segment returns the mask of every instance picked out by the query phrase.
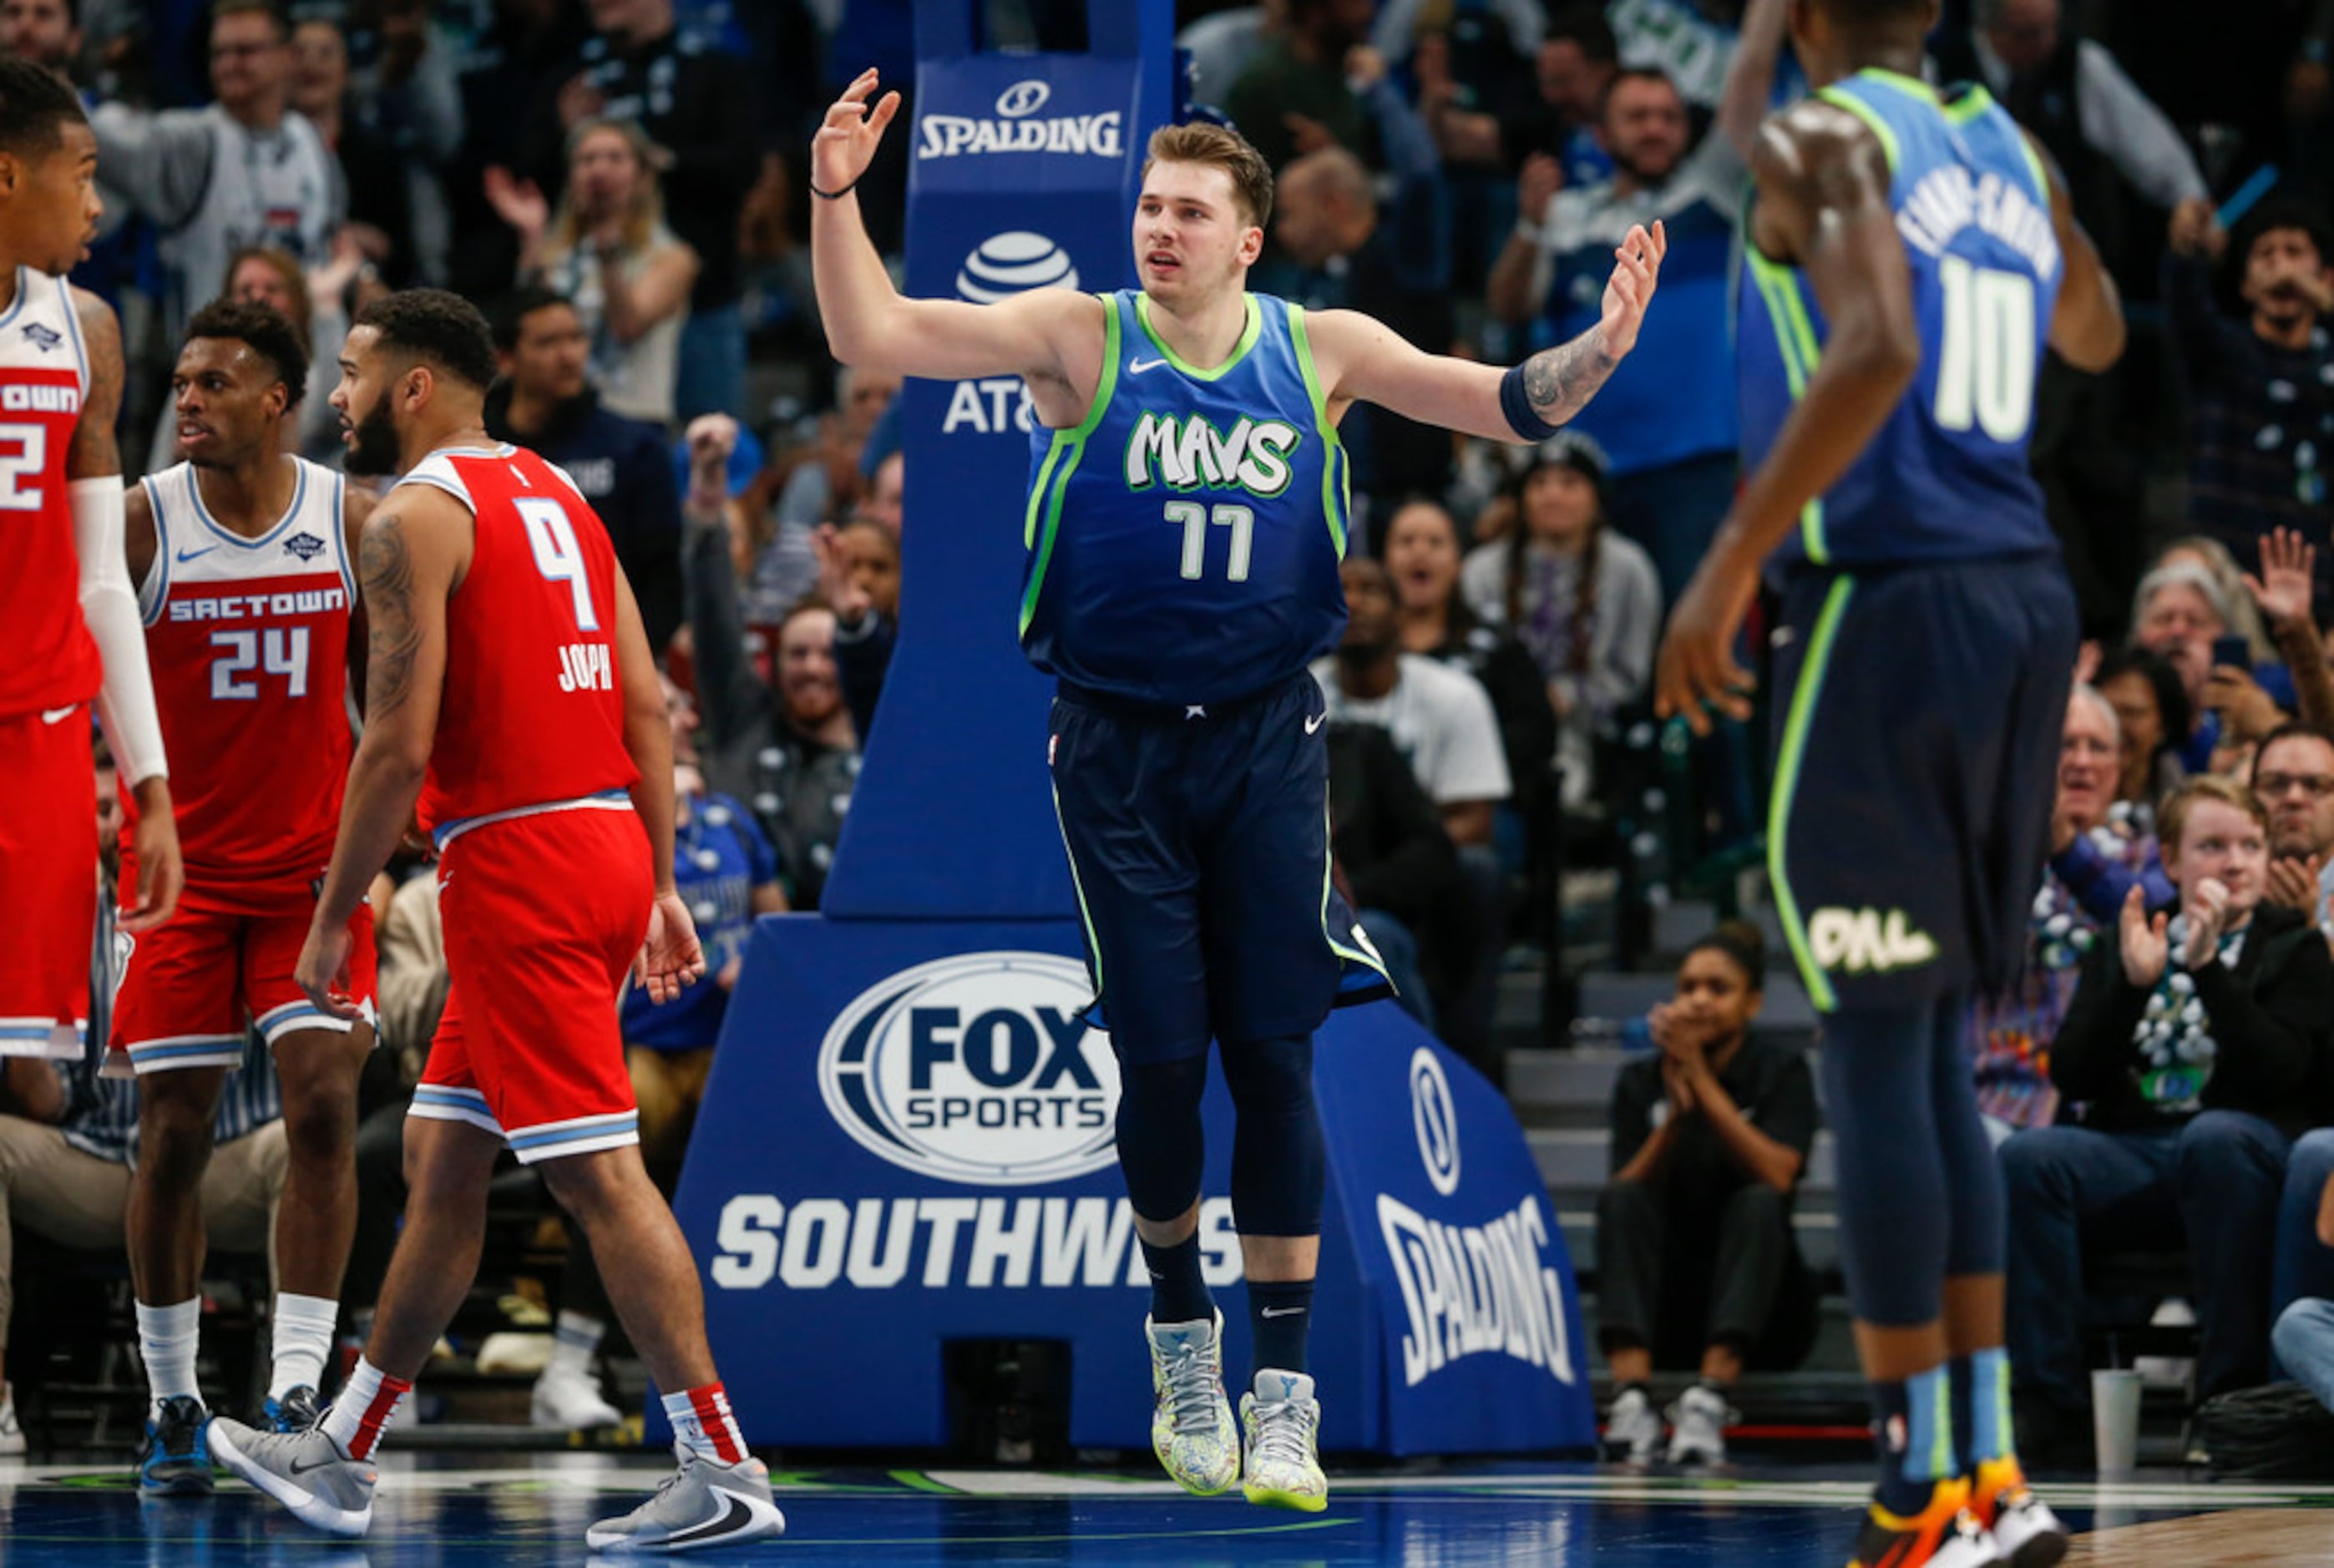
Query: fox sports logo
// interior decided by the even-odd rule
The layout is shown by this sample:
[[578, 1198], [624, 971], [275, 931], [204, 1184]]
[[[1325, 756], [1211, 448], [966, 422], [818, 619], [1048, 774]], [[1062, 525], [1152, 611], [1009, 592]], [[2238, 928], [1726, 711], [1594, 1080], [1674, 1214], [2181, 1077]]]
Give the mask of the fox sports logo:
[[956, 956], [895, 973], [863, 992], [839, 1013], [822, 1043], [817, 1072], [824, 1101], [839, 1126], [863, 1147], [894, 1165], [935, 1178], [986, 1186], [1018, 1186], [1074, 1178], [1113, 1164], [1119, 1087], [1117, 1063], [1105, 1036], [1080, 1020], [1093, 992], [1082, 964], [1057, 956], [1030, 952], [992, 951]]
[[955, 283], [960, 297], [975, 303], [989, 304], [1031, 290], [1056, 287], [1077, 290], [1079, 277], [1067, 254], [1048, 236], [1027, 231], [1008, 231], [990, 236], [966, 257]]

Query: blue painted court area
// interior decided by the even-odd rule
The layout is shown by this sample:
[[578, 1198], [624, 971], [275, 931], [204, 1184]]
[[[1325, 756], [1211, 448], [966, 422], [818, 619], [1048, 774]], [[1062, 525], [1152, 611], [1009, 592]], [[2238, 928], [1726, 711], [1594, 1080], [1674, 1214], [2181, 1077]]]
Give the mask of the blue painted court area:
[[[783, 1542], [703, 1558], [708, 1562], [892, 1564], [990, 1563], [1361, 1564], [1726, 1565], [1835, 1564], [1845, 1562], [1862, 1486], [1848, 1471], [1786, 1469], [1723, 1478], [1614, 1475], [1586, 1468], [1502, 1467], [1478, 1472], [1340, 1477], [1326, 1514], [1311, 1516], [1257, 1510], [1234, 1497], [1196, 1500], [1148, 1476], [847, 1469], [778, 1477], [790, 1531]], [[396, 1460], [388, 1467], [371, 1536], [354, 1545], [319, 1537], [232, 1482], [207, 1502], [139, 1498], [121, 1469], [0, 1463], [0, 1568], [539, 1568], [616, 1561], [586, 1553], [582, 1535], [591, 1521], [629, 1506], [665, 1473], [645, 1457], [560, 1456]], [[2174, 1479], [2163, 1484], [2059, 1489], [2053, 1496], [2078, 1530], [2226, 1514], [2231, 1532], [2267, 1512], [2334, 1505], [2334, 1488], [2194, 1486]], [[2334, 1514], [2320, 1513], [2322, 1540], [2334, 1544]]]

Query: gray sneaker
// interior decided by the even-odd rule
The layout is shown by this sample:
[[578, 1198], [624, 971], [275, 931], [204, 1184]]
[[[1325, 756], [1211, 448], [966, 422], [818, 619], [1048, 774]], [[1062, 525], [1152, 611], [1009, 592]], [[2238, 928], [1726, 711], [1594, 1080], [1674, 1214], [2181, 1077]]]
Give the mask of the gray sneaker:
[[728, 1466], [674, 1445], [680, 1468], [662, 1484], [650, 1500], [622, 1517], [595, 1523], [586, 1533], [586, 1545], [593, 1550], [677, 1552], [732, 1545], [784, 1534], [785, 1518], [774, 1501], [765, 1465], [750, 1457]]
[[364, 1534], [370, 1523], [378, 1473], [374, 1464], [349, 1457], [320, 1425], [294, 1433], [278, 1434], [261, 1431], [226, 1418], [214, 1418], [207, 1429], [213, 1458], [241, 1479], [281, 1503], [304, 1523], [332, 1534], [352, 1537]]

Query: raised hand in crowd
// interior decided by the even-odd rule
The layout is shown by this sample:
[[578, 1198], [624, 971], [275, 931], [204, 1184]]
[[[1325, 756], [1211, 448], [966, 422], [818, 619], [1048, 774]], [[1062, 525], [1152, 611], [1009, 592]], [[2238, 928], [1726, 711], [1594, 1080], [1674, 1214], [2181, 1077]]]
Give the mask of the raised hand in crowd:
[[811, 536], [819, 566], [819, 592], [843, 625], [854, 625], [863, 619], [873, 607], [873, 597], [856, 580], [852, 554], [841, 539], [839, 529], [832, 523], [823, 523]]
[[1558, 159], [1547, 152], [1535, 152], [1525, 160], [1518, 182], [1519, 224], [1537, 226], [1544, 221], [1548, 204], [1563, 188], [1566, 180], [1563, 167]]
[[2188, 922], [2187, 938], [2183, 954], [2184, 966], [2192, 970], [2202, 968], [2213, 961], [2231, 912], [2228, 887], [2216, 878], [2207, 877], [2198, 880], [2184, 899], [2184, 911]]
[[2278, 528], [2262, 537], [2260, 544], [2261, 573], [2244, 575], [2245, 584], [2263, 614], [2280, 653], [2292, 674], [2300, 718], [2322, 726], [2334, 726], [2334, 671], [2329, 671], [2312, 612], [2316, 550], [2297, 529]]
[[2268, 862], [2264, 895], [2265, 901], [2299, 910], [2314, 918], [2319, 900], [2320, 878], [2327, 860], [2323, 854], [2302, 857], [2272, 857]]
[[2126, 898], [2119, 918], [2119, 954], [2126, 978], [2134, 986], [2144, 990], [2152, 989], [2162, 977], [2169, 957], [2168, 915], [2161, 911], [2151, 918], [2146, 912], [2143, 890], [2136, 883]]
[[691, 510], [719, 512], [727, 497], [727, 465], [736, 447], [738, 431], [737, 421], [727, 414], [714, 413], [700, 416], [689, 424], [684, 438], [689, 458], [690, 481], [686, 503]]
[[2204, 197], [2192, 197], [2182, 201], [2173, 209], [2167, 231], [2167, 243], [2177, 255], [2201, 256], [2217, 262], [2226, 248], [2228, 235], [2218, 224], [2213, 204]]

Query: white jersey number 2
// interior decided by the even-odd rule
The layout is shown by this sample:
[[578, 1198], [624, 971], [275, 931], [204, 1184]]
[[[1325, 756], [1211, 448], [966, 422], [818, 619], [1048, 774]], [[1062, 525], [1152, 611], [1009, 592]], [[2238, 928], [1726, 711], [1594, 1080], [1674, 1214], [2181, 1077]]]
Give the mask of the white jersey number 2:
[[2036, 346], [2036, 301], [2033, 279], [2018, 273], [1974, 266], [1963, 258], [1948, 255], [1940, 262], [1939, 277], [1943, 293], [1943, 329], [1934, 417], [1941, 428], [1957, 433], [1980, 428], [1993, 440], [2008, 443], [2024, 439], [2030, 427], [2039, 361]]

